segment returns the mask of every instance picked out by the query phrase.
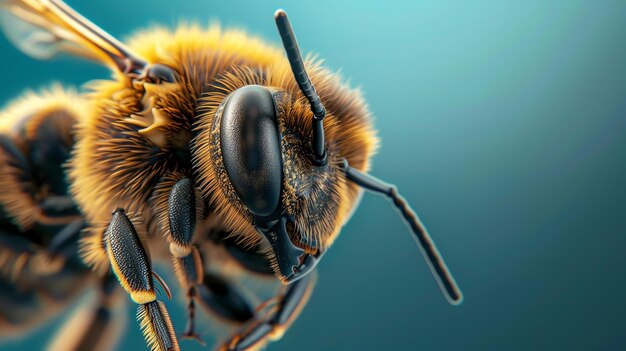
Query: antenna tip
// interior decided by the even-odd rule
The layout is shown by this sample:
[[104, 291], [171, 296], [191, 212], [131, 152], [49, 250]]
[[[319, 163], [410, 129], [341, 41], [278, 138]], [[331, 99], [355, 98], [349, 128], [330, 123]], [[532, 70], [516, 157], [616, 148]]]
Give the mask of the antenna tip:
[[274, 17], [276, 20], [282, 17], [284, 18], [288, 16], [287, 15], [286, 13], [283, 9], [279, 9], [274, 13]]
[[457, 296], [451, 297], [448, 298], [448, 301], [451, 305], [456, 306], [457, 306], [463, 303], [464, 299], [464, 296], [460, 292], [459, 290], [459, 294]]

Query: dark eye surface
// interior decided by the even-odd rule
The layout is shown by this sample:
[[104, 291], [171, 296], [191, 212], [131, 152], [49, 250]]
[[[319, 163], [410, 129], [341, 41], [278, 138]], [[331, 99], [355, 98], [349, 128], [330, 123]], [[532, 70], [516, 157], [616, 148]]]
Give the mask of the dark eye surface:
[[257, 85], [250, 85], [238, 89], [230, 95], [224, 106], [221, 123], [221, 147], [224, 166], [235, 190], [241, 200], [254, 215], [261, 216], [270, 215], [277, 207], [280, 199], [282, 179], [282, 161], [279, 134], [274, 103], [271, 93], [268, 89]]
[[165, 82], [170, 83], [175, 82], [176, 78], [176, 73], [171, 68], [164, 65], [154, 64], [150, 69], [149, 73], [152, 79], [158, 82]]

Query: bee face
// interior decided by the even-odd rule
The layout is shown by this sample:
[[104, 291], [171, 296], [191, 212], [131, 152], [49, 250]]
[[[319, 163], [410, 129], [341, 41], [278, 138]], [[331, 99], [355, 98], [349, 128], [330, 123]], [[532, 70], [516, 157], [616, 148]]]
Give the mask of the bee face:
[[[201, 110], [206, 108], [205, 117], [212, 117], [211, 133], [205, 130], [198, 135], [196, 152], [208, 151], [205, 155], [195, 154], [196, 160], [205, 165], [201, 160], [208, 157], [211, 167], [200, 167], [199, 172], [208, 172], [199, 178], [212, 181], [229, 200], [223, 203], [228, 208], [226, 217], [235, 215], [250, 229], [242, 232], [244, 240], [263, 243], [267, 248], [267, 255], [278, 278], [284, 282], [294, 281], [312, 270], [339, 230], [337, 219], [342, 195], [346, 192], [344, 179], [341, 174], [335, 148], [329, 148], [329, 157], [332, 161], [321, 167], [311, 163], [310, 132], [311, 112], [295, 93], [284, 89], [255, 83], [254, 79], [250, 81], [240, 81], [240, 85], [220, 84], [229, 87], [230, 92], [222, 91], [223, 99], [216, 107], [215, 92], [210, 93], [212, 100], [200, 102]], [[251, 72], [238, 72], [249, 74], [248, 78], [262, 78]], [[220, 198], [213, 193], [209, 198]]]

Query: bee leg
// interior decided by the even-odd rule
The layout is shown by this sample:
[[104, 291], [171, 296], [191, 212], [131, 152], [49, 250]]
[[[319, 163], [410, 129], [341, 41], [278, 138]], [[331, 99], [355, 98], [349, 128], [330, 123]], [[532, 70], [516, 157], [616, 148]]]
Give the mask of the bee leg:
[[[68, 224], [76, 220], [82, 219], [82, 217], [76, 206], [71, 198], [67, 196], [61, 196], [48, 199], [37, 205], [37, 209], [35, 213], [35, 217], [37, 222], [44, 225], [52, 225], [50, 226]], [[73, 203], [68, 204], [69, 200]], [[66, 207], [59, 207], [61, 206], [68, 206]], [[58, 205], [54, 203], [56, 201]]]
[[43, 247], [29, 240], [27, 235], [23, 232], [11, 233], [0, 228], [0, 275], [4, 274], [10, 277], [14, 280], [25, 274], [24, 278], [30, 278], [48, 276], [57, 273], [62, 270], [68, 258], [75, 254], [77, 247], [78, 238], [84, 225], [84, 220], [76, 220], [63, 228], [52, 239], [50, 243], [47, 247]]
[[190, 287], [187, 291], [187, 297], [188, 301], [187, 310], [187, 314], [188, 318], [185, 330], [183, 334], [183, 338], [188, 339], [193, 339], [198, 341], [202, 346], [206, 346], [206, 344], [202, 338], [196, 333], [195, 328], [195, 310], [196, 287]]
[[203, 275], [203, 266], [201, 257], [197, 249], [192, 243], [196, 228], [197, 219], [200, 206], [196, 201], [196, 193], [192, 181], [188, 178], [182, 178], [173, 186], [168, 199], [168, 215], [170, 234], [169, 238], [174, 268], [180, 283], [187, 293], [188, 304], [187, 306], [188, 322], [182, 338], [194, 339], [204, 345], [205, 343], [195, 331], [195, 301], [197, 294], [196, 285], [202, 283]]
[[216, 274], [208, 272], [204, 275], [202, 284], [198, 286], [198, 296], [203, 306], [213, 313], [231, 322], [242, 324], [251, 320], [255, 317], [256, 313], [254, 308], [243, 295], [240, 290], [224, 279]]
[[120, 338], [125, 328], [126, 320], [126, 315], [123, 308], [125, 304], [118, 284], [113, 275], [109, 274], [102, 279], [95, 301], [80, 306], [56, 334], [52, 342], [48, 345], [47, 350], [53, 351], [106, 350], [112, 350]]
[[179, 350], [178, 342], [174, 333], [170, 318], [164, 304], [156, 299], [153, 280], [155, 274], [152, 270], [150, 261], [146, 251], [131, 221], [125, 214], [123, 209], [118, 209], [113, 212], [112, 220], [104, 233], [105, 248], [113, 270], [123, 288], [129, 293], [132, 300], [139, 305], [137, 317], [139, 321], [147, 343], [154, 350], [166, 351]]
[[313, 288], [315, 281], [315, 273], [312, 273], [289, 285], [284, 288], [282, 293], [269, 301], [276, 301], [276, 305], [270, 311], [264, 319], [258, 320], [238, 334], [233, 337], [219, 349], [222, 351], [232, 351], [255, 350], [260, 349], [267, 341], [280, 339], [287, 329], [296, 318], [308, 300]]
[[[256, 247], [252, 250], [245, 250], [239, 247], [233, 242], [224, 241], [225, 246], [224, 246], [229, 255], [239, 263], [244, 268], [249, 271], [257, 274], [269, 276], [274, 276], [274, 272], [265, 254], [260, 254]], [[228, 234], [222, 233], [223, 237], [224, 237]]]
[[44, 199], [40, 204], [42, 215], [49, 217], [66, 217], [73, 216], [81, 214], [76, 204], [73, 199], [69, 196], [64, 195], [60, 196], [49, 196]]
[[52, 238], [48, 246], [43, 249], [38, 251], [34, 257], [31, 266], [37, 268], [37, 274], [46, 275], [57, 273], [64, 267], [69, 260], [75, 262], [75, 255], [78, 250], [78, 245], [81, 231], [85, 227], [86, 223], [84, 219], [77, 219], [62, 228]]
[[174, 269], [181, 285], [186, 292], [186, 296], [188, 301], [187, 310], [188, 321], [182, 337], [188, 339], [195, 339], [203, 345], [205, 344], [199, 335], [195, 332], [195, 321], [196, 301], [198, 293], [198, 284], [201, 284], [203, 279], [203, 268], [200, 255], [196, 247], [192, 246], [191, 250], [191, 254], [181, 258], [177, 257], [173, 257], [173, 263]]

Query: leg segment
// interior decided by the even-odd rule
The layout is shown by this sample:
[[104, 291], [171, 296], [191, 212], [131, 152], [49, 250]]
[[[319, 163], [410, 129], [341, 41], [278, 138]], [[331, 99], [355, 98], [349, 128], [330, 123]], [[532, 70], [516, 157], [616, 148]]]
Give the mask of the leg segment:
[[203, 266], [200, 254], [193, 244], [193, 239], [196, 229], [197, 219], [200, 215], [201, 204], [197, 203], [196, 191], [191, 180], [187, 178], [182, 178], [173, 186], [168, 199], [168, 218], [170, 233], [169, 240], [175, 271], [181, 285], [186, 291], [188, 302], [187, 308], [188, 320], [183, 337], [195, 339], [204, 344], [201, 338], [195, 333], [195, 301], [197, 294], [197, 285], [203, 282]]
[[276, 304], [264, 318], [255, 321], [240, 333], [232, 338], [220, 348], [224, 351], [232, 351], [255, 350], [261, 348], [267, 341], [279, 339], [299, 314], [301, 310], [307, 302], [314, 285], [315, 279], [313, 272], [290, 285], [286, 286], [282, 294], [268, 301], [276, 301]]
[[156, 299], [153, 280], [153, 273], [150, 261], [143, 245], [132, 223], [122, 209], [117, 209], [114, 213], [111, 221], [104, 234], [105, 247], [113, 270], [123, 288], [129, 293], [132, 300], [139, 305], [138, 319], [147, 342], [154, 350], [164, 351], [179, 350], [178, 343], [167, 311], [164, 304]]
[[197, 285], [202, 282], [203, 274], [203, 270], [201, 258], [197, 248], [192, 246], [191, 250], [191, 254], [181, 258], [177, 257], [173, 257], [173, 263], [176, 274], [181, 285], [186, 292], [186, 296], [188, 300], [187, 311], [188, 319], [186, 327], [182, 338], [197, 339], [201, 344], [205, 343], [195, 331], [195, 312], [197, 293]]
[[[242, 267], [251, 272], [262, 275], [274, 276], [274, 272], [265, 254], [260, 254], [257, 246], [248, 250], [244, 249], [237, 245], [234, 239], [221, 239], [228, 254], [236, 260]], [[225, 232], [220, 232], [221, 238], [228, 236]]]
[[41, 202], [40, 206], [42, 215], [46, 217], [52, 218], [65, 217], [74, 217], [80, 214], [80, 212], [76, 204], [72, 198], [68, 195], [58, 196], [51, 195], [46, 198]]
[[207, 273], [203, 278], [203, 283], [198, 288], [199, 297], [202, 305], [220, 317], [232, 322], [243, 324], [253, 319], [256, 313], [253, 307], [238, 289], [222, 278], [215, 274]]
[[198, 213], [195, 190], [192, 181], [187, 178], [183, 178], [174, 185], [171, 191], [168, 201], [168, 213], [170, 233], [170, 249], [176, 257], [185, 257], [190, 254], [193, 237], [195, 233]]

